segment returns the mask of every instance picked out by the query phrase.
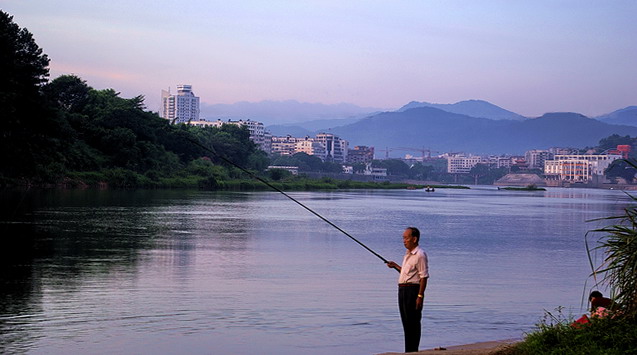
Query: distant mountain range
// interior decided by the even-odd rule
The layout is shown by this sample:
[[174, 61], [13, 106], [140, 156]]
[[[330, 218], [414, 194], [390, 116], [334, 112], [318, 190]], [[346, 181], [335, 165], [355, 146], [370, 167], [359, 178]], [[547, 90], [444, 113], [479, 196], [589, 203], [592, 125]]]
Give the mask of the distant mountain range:
[[608, 114], [596, 117], [600, 121], [611, 124], [617, 124], [626, 125], [637, 126], [637, 106], [630, 106], [623, 109], [618, 110]]
[[413, 108], [424, 107], [433, 107], [448, 112], [466, 115], [472, 117], [487, 118], [495, 120], [523, 120], [527, 118], [520, 115], [502, 108], [483, 100], [467, 100], [451, 104], [435, 104], [424, 102], [419, 102], [413, 101], [402, 107], [397, 111], [402, 112]]
[[[271, 133], [276, 136], [292, 135], [298, 137], [324, 132], [334, 133], [349, 141], [351, 146], [360, 145], [374, 146], [378, 149], [397, 147], [407, 147], [444, 152], [461, 152], [481, 154], [519, 154], [531, 149], [546, 149], [552, 147], [570, 147], [581, 148], [598, 145], [599, 140], [614, 134], [637, 136], [637, 106], [630, 106], [592, 119], [577, 113], [548, 113], [538, 118], [528, 118], [482, 100], [468, 100], [450, 104], [437, 104], [413, 101], [393, 112], [383, 112], [376, 108], [364, 108], [349, 104], [327, 105], [290, 101], [264, 101], [256, 103], [242, 102], [231, 105], [222, 104], [202, 106], [202, 116], [211, 119], [251, 119], [264, 122]], [[394, 156], [405, 155], [405, 151], [395, 151]]]
[[224, 119], [250, 119], [260, 121], [267, 125], [276, 125], [310, 121], [323, 120], [362, 118], [366, 117], [374, 113], [384, 111], [385, 109], [365, 107], [360, 107], [352, 104], [344, 103], [328, 105], [317, 103], [310, 103], [300, 102], [293, 100], [281, 101], [239, 102], [232, 104], [218, 104], [210, 105], [202, 103], [200, 109], [200, 116], [209, 120]]
[[357, 122], [365, 117], [358, 118], [333, 119], [321, 120], [316, 120], [305, 122], [297, 122], [288, 124], [274, 125], [268, 126], [267, 128], [269, 132], [276, 136], [284, 136], [289, 135], [297, 137], [302, 137], [308, 135], [313, 135], [319, 132], [327, 132], [331, 130], [331, 127], [337, 127], [346, 125]]
[[[538, 118], [521, 120], [498, 120], [476, 117], [444, 111], [433, 107], [419, 107], [402, 111], [381, 113], [348, 125], [333, 128], [331, 132], [340, 136], [349, 141], [351, 145], [369, 145], [381, 149], [388, 147], [409, 147], [444, 152], [461, 152], [481, 154], [519, 154], [532, 149], [546, 149], [552, 147], [575, 147], [580, 148], [597, 145], [600, 139], [615, 134], [637, 136], [637, 130], [635, 126], [609, 124], [575, 113], [548, 113]], [[406, 152], [395, 152], [393, 156], [402, 155]]]

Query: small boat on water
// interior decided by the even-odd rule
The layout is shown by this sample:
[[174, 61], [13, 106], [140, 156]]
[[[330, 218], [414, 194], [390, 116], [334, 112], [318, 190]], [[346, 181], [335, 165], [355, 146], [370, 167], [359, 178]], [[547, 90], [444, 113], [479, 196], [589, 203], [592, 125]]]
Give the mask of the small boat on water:
[[427, 186], [425, 190], [427, 192], [434, 192], [435, 190], [435, 188], [433, 187]]

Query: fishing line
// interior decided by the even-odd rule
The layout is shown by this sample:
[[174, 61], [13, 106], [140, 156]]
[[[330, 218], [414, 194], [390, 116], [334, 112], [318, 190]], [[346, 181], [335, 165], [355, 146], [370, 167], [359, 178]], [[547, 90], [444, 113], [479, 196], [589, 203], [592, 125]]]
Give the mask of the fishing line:
[[247, 169], [237, 164], [225, 157], [219, 154], [212, 149], [205, 146], [197, 141], [187, 138], [192, 143], [208, 152], [212, 153], [216, 157], [250, 175], [253, 178], [259, 181], [278, 192], [316, 216], [348, 237], [374, 255], [379, 258], [385, 263], [389, 262], [380, 255], [371, 249], [354, 237], [329, 220], [305, 205], [270, 183]]

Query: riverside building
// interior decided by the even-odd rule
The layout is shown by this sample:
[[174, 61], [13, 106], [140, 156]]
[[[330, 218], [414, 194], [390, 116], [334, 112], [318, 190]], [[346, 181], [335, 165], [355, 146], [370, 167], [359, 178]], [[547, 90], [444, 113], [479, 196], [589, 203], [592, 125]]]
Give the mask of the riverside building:
[[321, 133], [316, 135], [316, 141], [322, 144], [325, 149], [325, 154], [323, 160], [327, 162], [332, 162], [343, 163], [347, 160], [348, 146], [348, 142], [344, 140], [339, 137], [329, 133]]
[[160, 117], [167, 119], [173, 124], [180, 123], [189, 123], [192, 121], [198, 121], [199, 119], [200, 106], [199, 97], [195, 96], [190, 85], [177, 85], [177, 95], [170, 94], [170, 88], [169, 91], [162, 90], [162, 106], [160, 112]]
[[474, 166], [481, 163], [487, 163], [489, 161], [480, 156], [474, 156], [452, 155], [448, 155], [446, 158], [448, 163], [447, 166], [447, 173], [457, 174], [455, 173], [464, 174], [469, 173]]
[[618, 154], [593, 154], [577, 155], [555, 155], [554, 160], [549, 160], [545, 162], [544, 171], [547, 181], [554, 181], [570, 183], [596, 183], [602, 180], [606, 169], [616, 160], [623, 157]]
[[305, 138], [297, 138], [295, 145], [295, 153], [303, 152], [309, 155], [314, 155], [320, 157], [324, 157], [326, 153], [325, 148], [321, 143], [310, 137], [306, 136]]
[[525, 159], [528, 165], [528, 169], [543, 169], [545, 161], [554, 159], [554, 154], [547, 150], [530, 150], [525, 153]]
[[354, 149], [349, 149], [347, 156], [347, 162], [351, 164], [355, 164], [360, 163], [364, 164], [371, 163], [374, 158], [374, 147], [362, 146], [355, 146]]
[[288, 155], [292, 155], [296, 153], [296, 146], [297, 140], [300, 140], [301, 138], [292, 137], [291, 134], [283, 137], [271, 136], [271, 153], [281, 155], [283, 156]]
[[307, 136], [303, 138], [299, 138], [288, 135], [284, 137], [271, 136], [271, 153], [281, 155], [293, 155], [300, 152], [319, 157], [322, 161], [342, 163], [346, 162], [347, 154], [348, 142], [332, 134], [322, 133], [312, 137]]

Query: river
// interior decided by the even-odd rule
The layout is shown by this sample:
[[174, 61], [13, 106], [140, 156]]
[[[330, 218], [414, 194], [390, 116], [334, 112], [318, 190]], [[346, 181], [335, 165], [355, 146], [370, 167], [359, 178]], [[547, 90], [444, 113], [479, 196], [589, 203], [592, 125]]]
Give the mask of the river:
[[[402, 330], [397, 307], [397, 273], [387, 268], [383, 262], [340, 232], [276, 192], [136, 191], [72, 190], [68, 191], [2, 192], [3, 267], [0, 298], [0, 352], [40, 354], [136, 354], [140, 353], [185, 354], [369, 354], [403, 350]], [[551, 188], [543, 192], [499, 191], [488, 185], [467, 190], [439, 189], [432, 193], [417, 190], [364, 190], [325, 192], [289, 192], [293, 197], [312, 208], [387, 259], [401, 262], [404, 251], [401, 234], [407, 225], [422, 229], [421, 245], [428, 252], [431, 276], [426, 293], [421, 348], [523, 337], [549, 311], [558, 316], [557, 307], [563, 307], [562, 316], [577, 316], [586, 311], [581, 299], [593, 286], [584, 240], [587, 231], [608, 223], [591, 219], [621, 214], [631, 199], [621, 191]]]

